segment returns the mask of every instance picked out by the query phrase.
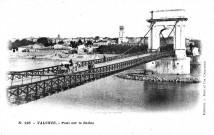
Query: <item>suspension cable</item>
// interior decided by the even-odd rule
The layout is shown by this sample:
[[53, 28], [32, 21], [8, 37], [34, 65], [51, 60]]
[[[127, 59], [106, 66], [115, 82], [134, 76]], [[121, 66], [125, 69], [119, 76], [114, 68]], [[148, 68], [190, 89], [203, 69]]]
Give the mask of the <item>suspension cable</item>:
[[168, 38], [169, 37], [176, 26], [178, 22], [177, 20], [175, 24], [173, 27], [173, 28], [167, 37]]
[[[139, 44], [142, 40], [143, 38], [144, 39], [150, 31], [154, 25], [156, 23], [153, 23], [149, 30], [147, 32], [141, 39], [140, 41], [138, 41]], [[129, 51], [135, 47], [136, 47], [135, 44], [134, 46], [121, 54], [121, 55], [124, 54]]]

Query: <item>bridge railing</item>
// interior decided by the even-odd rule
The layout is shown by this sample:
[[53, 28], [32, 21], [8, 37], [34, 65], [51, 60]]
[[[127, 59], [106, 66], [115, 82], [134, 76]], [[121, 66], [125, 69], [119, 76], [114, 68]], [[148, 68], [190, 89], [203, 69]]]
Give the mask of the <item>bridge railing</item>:
[[[61, 70], [61, 65], [55, 65], [57, 66], [53, 66], [41, 68], [29, 70], [19, 71], [9, 71], [7, 74], [7, 76], [8, 80], [21, 79], [29, 77], [33, 75], [43, 75], [49, 73], [57, 74], [60, 73], [64, 73], [61, 71], [62, 72], [57, 72]], [[108, 57], [105, 58], [105, 61], [103, 58], [99, 59], [97, 59], [86, 61], [80, 61], [80, 67], [88, 66], [88, 64], [93, 62], [95, 64], [106, 62], [110, 61], [124, 58], [139, 55], [138, 53], [134, 53], [134, 54], [123, 55]], [[146, 54], [146, 52], [143, 53]]]
[[75, 74], [65, 75], [59, 75], [55, 76], [52, 78], [35, 82], [22, 85], [18, 85], [9, 87], [7, 89], [7, 93], [8, 99], [10, 103], [19, 104], [20, 104], [41, 98], [52, 94], [61, 91], [63, 91], [70, 88], [78, 86], [87, 82], [102, 78], [116, 73], [135, 66], [155, 60], [162, 58], [167, 57], [174, 55], [174, 52], [169, 52], [165, 53], [153, 54], [144, 57], [113, 64], [105, 66], [95, 68], [91, 70], [82, 71]]

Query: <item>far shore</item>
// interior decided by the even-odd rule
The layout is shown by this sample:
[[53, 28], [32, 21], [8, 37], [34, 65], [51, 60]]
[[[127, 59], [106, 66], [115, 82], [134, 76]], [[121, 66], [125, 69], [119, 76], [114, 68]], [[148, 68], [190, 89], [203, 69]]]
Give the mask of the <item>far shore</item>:
[[100, 59], [104, 57], [109, 57], [116, 56], [116, 54], [86, 54], [68, 54], [62, 51], [42, 51], [40, 52], [20, 52], [10, 53], [8, 57], [10, 59], [46, 59], [53, 60], [66, 61], [70, 59], [73, 59], [75, 61], [84, 61], [96, 59]]

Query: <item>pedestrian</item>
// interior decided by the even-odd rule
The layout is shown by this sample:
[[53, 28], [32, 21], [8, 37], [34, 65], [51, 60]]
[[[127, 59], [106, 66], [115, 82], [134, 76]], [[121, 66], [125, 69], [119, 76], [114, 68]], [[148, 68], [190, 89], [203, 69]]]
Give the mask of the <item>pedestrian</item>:
[[94, 72], [95, 65], [93, 61], [91, 64], [91, 71]]
[[65, 65], [66, 71], [64, 72], [68, 73], [70, 71], [69, 64], [65, 64], [64, 67]]
[[81, 62], [77, 62], [77, 71], [81, 66]]
[[95, 65], [93, 61], [92, 64], [92, 68], [95, 68]]
[[106, 60], [106, 58], [104, 54], [103, 61], [104, 63]]
[[69, 61], [71, 67], [72, 65], [73, 67], [73, 62], [71, 58]]
[[89, 74], [91, 71], [91, 63], [89, 61], [88, 68]]
[[73, 66], [76, 72], [78, 70], [79, 66], [78, 62], [75, 62], [75, 64]]
[[71, 66], [71, 71], [74, 72], [73, 63], [72, 59], [70, 59], [69, 62], [69, 66]]
[[81, 66], [81, 62], [78, 62], [78, 68], [82, 67]]

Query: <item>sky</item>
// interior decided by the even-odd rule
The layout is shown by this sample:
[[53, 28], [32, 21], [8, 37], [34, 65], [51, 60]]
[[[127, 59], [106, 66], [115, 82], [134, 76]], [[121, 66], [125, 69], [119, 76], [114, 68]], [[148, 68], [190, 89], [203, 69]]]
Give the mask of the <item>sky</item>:
[[[197, 38], [201, 38], [206, 31], [204, 27], [207, 23], [207, 16], [211, 17], [211, 11], [213, 10], [214, 0], [206, 0], [206, 3], [202, 0], [137, 0], [17, 0], [0, 0], [0, 15], [4, 23], [1, 26], [7, 38], [12, 38], [41, 37], [57, 37], [58, 33], [62, 37], [93, 37], [97, 36], [106, 37], [118, 37], [119, 33], [119, 26], [122, 25], [125, 27], [125, 35], [127, 36], [142, 37], [148, 30], [149, 23], [145, 19], [150, 19], [150, 10], [175, 9], [185, 9], [186, 11], [188, 20], [186, 24], [186, 28], [187, 37]], [[209, 23], [213, 23], [212, 18], [209, 22]]]

